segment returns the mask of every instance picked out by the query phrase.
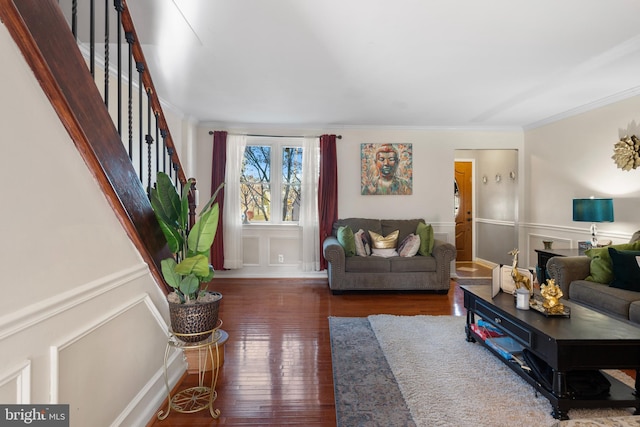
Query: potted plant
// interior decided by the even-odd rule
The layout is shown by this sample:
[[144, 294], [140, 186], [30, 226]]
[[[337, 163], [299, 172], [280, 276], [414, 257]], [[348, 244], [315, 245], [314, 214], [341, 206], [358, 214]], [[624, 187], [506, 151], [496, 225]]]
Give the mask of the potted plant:
[[168, 175], [158, 171], [156, 186], [151, 189], [150, 199], [152, 207], [170, 250], [176, 256], [161, 260], [161, 269], [165, 282], [174, 289], [167, 297], [169, 303], [171, 326], [174, 333], [183, 341], [196, 342], [206, 339], [217, 325], [219, 305], [222, 298], [220, 293], [208, 291], [204, 285], [214, 277], [214, 270], [209, 261], [209, 251], [215, 239], [219, 217], [219, 205], [215, 200], [224, 183], [218, 187], [211, 198], [202, 209], [195, 224], [189, 230], [189, 204], [188, 197], [193, 179], [188, 180], [180, 196]]

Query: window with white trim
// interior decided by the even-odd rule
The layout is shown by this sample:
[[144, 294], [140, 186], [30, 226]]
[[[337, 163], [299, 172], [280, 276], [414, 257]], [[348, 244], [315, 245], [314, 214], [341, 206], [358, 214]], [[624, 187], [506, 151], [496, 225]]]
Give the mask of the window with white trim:
[[244, 155], [240, 180], [240, 196], [241, 212], [244, 223], [267, 223], [272, 224], [295, 223], [299, 220], [301, 198], [302, 166], [302, 147], [299, 140], [287, 138], [278, 139], [270, 138], [252, 138], [247, 141]]

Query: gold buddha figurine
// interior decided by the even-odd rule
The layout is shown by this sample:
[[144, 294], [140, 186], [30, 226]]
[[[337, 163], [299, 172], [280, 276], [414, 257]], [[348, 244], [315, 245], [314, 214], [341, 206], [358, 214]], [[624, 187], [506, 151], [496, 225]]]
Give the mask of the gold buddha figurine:
[[554, 279], [548, 279], [546, 285], [542, 284], [540, 288], [543, 299], [543, 307], [551, 314], [562, 314], [564, 311], [564, 305], [558, 301], [563, 295], [563, 293], [559, 286], [556, 285]]

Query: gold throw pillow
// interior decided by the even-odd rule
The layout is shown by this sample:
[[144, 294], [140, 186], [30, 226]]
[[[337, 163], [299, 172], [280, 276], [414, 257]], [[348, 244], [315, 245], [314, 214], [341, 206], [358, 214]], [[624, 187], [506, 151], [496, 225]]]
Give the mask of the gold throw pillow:
[[397, 242], [399, 233], [399, 229], [385, 236], [383, 236], [372, 231], [369, 231], [370, 236], [372, 241], [373, 248], [381, 249], [396, 248], [397, 246]]

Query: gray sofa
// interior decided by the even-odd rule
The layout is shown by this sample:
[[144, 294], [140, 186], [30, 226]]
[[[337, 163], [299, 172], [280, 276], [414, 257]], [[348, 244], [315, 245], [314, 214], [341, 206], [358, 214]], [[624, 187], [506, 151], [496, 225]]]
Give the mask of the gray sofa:
[[425, 222], [421, 219], [397, 220], [386, 220], [357, 218], [339, 219], [333, 226], [333, 235], [323, 241], [323, 254], [328, 263], [328, 271], [329, 287], [335, 295], [348, 290], [430, 290], [445, 294], [449, 291], [451, 262], [455, 259], [456, 249], [452, 244], [436, 239], [431, 256], [416, 255], [411, 257], [396, 256], [388, 258], [376, 256], [347, 256], [337, 237], [338, 227], [349, 226], [354, 233], [359, 230], [370, 231], [386, 236], [395, 230], [399, 230], [398, 242], [402, 242], [406, 236], [416, 231], [419, 222]]
[[[591, 273], [591, 258], [584, 256], [562, 257], [553, 257], [547, 263], [546, 267], [550, 277], [560, 286], [564, 294], [564, 298], [570, 301], [579, 303], [616, 318], [640, 324], [640, 292], [612, 287], [606, 284], [585, 280]], [[634, 234], [629, 243], [640, 242], [640, 230]]]

